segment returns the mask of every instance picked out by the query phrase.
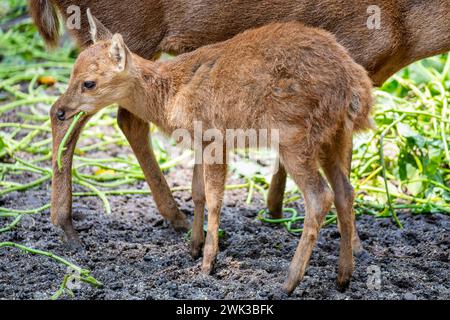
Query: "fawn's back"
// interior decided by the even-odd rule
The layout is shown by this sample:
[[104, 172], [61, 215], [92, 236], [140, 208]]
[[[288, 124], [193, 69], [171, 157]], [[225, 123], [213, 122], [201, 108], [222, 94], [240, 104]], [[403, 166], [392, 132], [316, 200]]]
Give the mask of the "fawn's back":
[[290, 126], [303, 127], [307, 131], [326, 132], [335, 131], [337, 126], [351, 124], [350, 130], [360, 130], [370, 127], [369, 115], [371, 106], [371, 82], [365, 70], [351, 59], [347, 52], [328, 32], [307, 27], [298, 22], [272, 24], [245, 32], [225, 42], [201, 48], [192, 53], [180, 56], [171, 63], [161, 63], [162, 73], [166, 67], [178, 82], [174, 85], [177, 89], [170, 102], [170, 121], [174, 127], [191, 128], [193, 121], [202, 121], [206, 127], [223, 130], [233, 128], [245, 129], [252, 128], [282, 129]]

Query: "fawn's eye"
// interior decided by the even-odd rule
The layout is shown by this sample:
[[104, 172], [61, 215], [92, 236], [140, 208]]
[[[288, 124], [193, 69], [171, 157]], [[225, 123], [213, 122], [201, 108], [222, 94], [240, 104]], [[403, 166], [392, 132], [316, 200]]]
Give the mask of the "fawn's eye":
[[63, 121], [65, 121], [65, 111], [61, 109], [57, 111], [56, 115], [58, 119], [58, 120]]
[[85, 81], [83, 84], [83, 88], [89, 90], [91, 90], [95, 88], [96, 86], [96, 82], [94, 81]]

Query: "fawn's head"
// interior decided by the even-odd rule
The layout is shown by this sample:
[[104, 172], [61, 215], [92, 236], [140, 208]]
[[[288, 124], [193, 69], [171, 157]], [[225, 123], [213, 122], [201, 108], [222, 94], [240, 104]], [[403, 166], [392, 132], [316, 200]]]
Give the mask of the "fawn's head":
[[113, 35], [97, 20], [92, 16], [88, 9], [88, 15], [90, 26], [90, 31], [93, 44], [81, 53], [75, 63], [69, 83], [68, 88], [53, 107], [51, 114], [61, 121], [65, 121], [71, 118], [78, 113], [83, 112], [87, 115], [93, 115], [101, 109], [114, 103], [118, 103], [128, 95], [128, 91], [131, 85], [128, 80], [133, 69], [132, 64], [132, 55], [120, 34]]

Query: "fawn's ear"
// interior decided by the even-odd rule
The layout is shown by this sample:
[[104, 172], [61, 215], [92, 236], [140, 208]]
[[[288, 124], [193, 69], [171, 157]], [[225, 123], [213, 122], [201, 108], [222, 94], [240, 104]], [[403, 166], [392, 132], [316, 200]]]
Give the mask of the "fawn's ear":
[[131, 57], [130, 51], [124, 42], [123, 38], [120, 34], [116, 34], [112, 37], [111, 44], [109, 49], [109, 53], [112, 60], [116, 63], [117, 69], [119, 72], [123, 72], [126, 68], [130, 61]]
[[87, 16], [89, 24], [89, 30], [91, 37], [92, 42], [95, 43], [98, 41], [105, 40], [110, 40], [112, 37], [112, 33], [95, 17], [91, 14], [90, 8], [88, 8], [87, 11]]

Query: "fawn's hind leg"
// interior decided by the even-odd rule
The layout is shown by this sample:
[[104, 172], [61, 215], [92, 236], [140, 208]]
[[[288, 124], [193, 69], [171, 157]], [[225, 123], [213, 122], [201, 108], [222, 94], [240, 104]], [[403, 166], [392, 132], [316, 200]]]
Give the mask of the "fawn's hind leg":
[[[283, 218], [283, 203], [285, 190], [286, 186], [287, 174], [284, 166], [280, 163], [279, 170], [273, 176], [269, 188], [267, 201], [267, 205], [270, 215], [274, 218]], [[355, 254], [359, 253], [364, 250], [360, 239], [358, 233], [356, 226], [356, 219], [354, 219], [354, 223], [352, 240], [353, 244], [353, 251]], [[347, 166], [349, 175], [351, 171], [352, 155], [352, 150], [350, 150], [350, 155], [347, 160]]]
[[284, 290], [288, 293], [292, 293], [303, 278], [311, 256], [313, 248], [316, 242], [325, 217], [330, 210], [333, 200], [333, 194], [326, 182], [319, 172], [316, 160], [304, 160], [307, 158], [292, 153], [292, 151], [284, 151], [282, 154], [283, 161], [289, 174], [291, 175], [303, 194], [305, 202], [305, 214], [304, 229], [297, 249], [291, 264], [287, 281], [284, 286]]
[[203, 172], [203, 166], [200, 164], [195, 164], [194, 169], [192, 184], [192, 194], [194, 205], [194, 221], [192, 229], [191, 244], [191, 254], [193, 258], [198, 258], [201, 254], [202, 247], [204, 242], [204, 230], [203, 230], [205, 210], [205, 204], [206, 200], [205, 193], [204, 177]]
[[358, 235], [354, 229], [354, 221], [355, 219], [353, 210], [354, 198], [354, 190], [348, 178], [349, 172], [347, 165], [349, 161], [348, 157], [352, 148], [352, 137], [350, 133], [343, 132], [338, 134], [332, 146], [328, 147], [324, 151], [321, 162], [325, 173], [331, 185], [335, 195], [335, 206], [337, 211], [339, 227], [341, 236], [340, 245], [339, 266], [337, 283], [340, 290], [345, 290], [349, 284], [354, 270], [353, 243], [354, 235]]
[[204, 176], [206, 196], [206, 201], [208, 209], [208, 227], [206, 239], [204, 247], [204, 254], [202, 268], [202, 273], [209, 274], [212, 272], [215, 260], [219, 250], [219, 230], [221, 209], [222, 205], [227, 173], [227, 164], [204, 164]]

